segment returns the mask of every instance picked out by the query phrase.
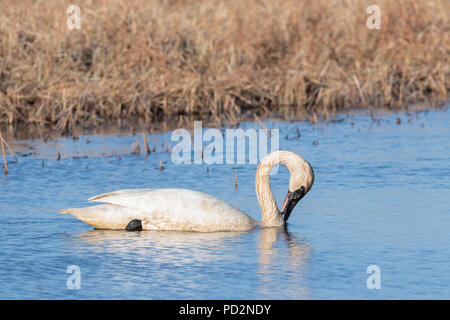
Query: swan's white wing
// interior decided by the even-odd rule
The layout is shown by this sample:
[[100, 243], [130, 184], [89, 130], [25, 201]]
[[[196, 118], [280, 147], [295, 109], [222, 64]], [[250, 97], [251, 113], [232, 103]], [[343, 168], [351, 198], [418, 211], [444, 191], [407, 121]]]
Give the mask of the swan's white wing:
[[181, 189], [169, 188], [167, 189], [134, 189], [120, 190], [109, 193], [103, 194], [90, 198], [89, 201], [94, 202], [99, 202], [112, 204], [136, 210], [147, 213], [154, 212], [161, 212], [168, 216], [172, 214], [184, 216], [186, 218], [190, 216], [204, 218], [203, 214], [213, 216], [221, 213], [221, 211], [229, 211], [230, 215], [237, 214], [243, 214], [243, 212], [221, 200], [204, 193], [186, 189]]
[[111, 207], [110, 215], [119, 215], [124, 218], [111, 217], [115, 222], [118, 218], [120, 221], [138, 219], [142, 220], [143, 229], [150, 230], [180, 230], [203, 231], [236, 230], [248, 230], [253, 228], [256, 223], [251, 217], [234, 207], [221, 200], [200, 192], [184, 189], [131, 189], [127, 190], [120, 190], [96, 196], [89, 199], [90, 201], [108, 203]]

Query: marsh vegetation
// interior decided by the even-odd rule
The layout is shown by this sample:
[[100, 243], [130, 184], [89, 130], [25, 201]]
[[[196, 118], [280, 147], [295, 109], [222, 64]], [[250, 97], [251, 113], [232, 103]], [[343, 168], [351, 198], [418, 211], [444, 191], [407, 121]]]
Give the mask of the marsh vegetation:
[[[250, 0], [245, 2], [236, 0], [158, 1], [154, 0], [72, 1], [48, 0], [44, 2], [26, 0], [22, 1], [5, 1], [0, 12], [0, 125], [15, 127], [29, 125], [69, 134], [76, 126], [83, 129], [116, 126], [120, 128], [152, 127], [156, 123], [183, 127], [193, 119], [208, 119], [211, 125], [234, 124], [243, 120], [253, 119], [254, 115], [287, 119], [328, 120], [341, 110], [365, 108], [372, 113], [379, 109], [397, 110], [409, 105], [422, 103], [428, 107], [437, 106], [447, 100], [450, 87], [449, 42], [449, 2], [436, 0], [372, 1], [359, 0], [339, 1]], [[379, 5], [381, 12], [381, 30], [368, 30], [366, 8], [373, 4]], [[68, 30], [66, 8], [72, 4], [79, 5], [81, 12], [81, 29]]]

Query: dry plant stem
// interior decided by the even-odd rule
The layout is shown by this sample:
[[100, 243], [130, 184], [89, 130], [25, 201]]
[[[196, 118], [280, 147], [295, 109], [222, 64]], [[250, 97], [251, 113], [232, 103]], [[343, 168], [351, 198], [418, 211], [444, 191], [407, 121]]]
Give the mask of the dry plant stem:
[[15, 153], [11, 148], [7, 142], [3, 137], [1, 131], [0, 132], [0, 138], [1, 142], [5, 145], [7, 152], [14, 157], [15, 162], [19, 161], [18, 160], [17, 157]]
[[138, 137], [136, 137], [136, 143], [134, 147], [133, 148], [132, 153], [138, 155], [140, 155], [140, 146]]
[[254, 115], [255, 119], [261, 124], [261, 126], [267, 131], [265, 132], [269, 134], [270, 137], [271, 133], [271, 132], [267, 127], [260, 119], [256, 114]]
[[147, 155], [151, 153], [148, 142], [145, 131], [143, 134], [142, 132], [143, 139], [145, 150], [145, 154]]
[[[4, 147], [3, 138], [1, 138], [0, 141], [2, 152], [4, 164], [4, 173], [6, 177], [8, 174], [8, 170], [6, 158]], [[1, 136], [1, 132], [0, 134]]]
[[236, 191], [238, 187], [238, 183], [237, 170], [235, 170], [235, 175], [234, 179], [232, 176], [232, 180], [235, 184], [235, 189]]

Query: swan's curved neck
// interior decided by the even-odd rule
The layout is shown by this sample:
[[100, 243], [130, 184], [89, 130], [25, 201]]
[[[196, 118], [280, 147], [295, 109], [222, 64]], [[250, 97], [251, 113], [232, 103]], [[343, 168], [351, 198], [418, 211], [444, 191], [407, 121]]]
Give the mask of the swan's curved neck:
[[275, 151], [264, 157], [259, 164], [256, 174], [255, 181], [256, 192], [262, 215], [262, 224], [265, 226], [280, 226], [284, 223], [282, 215], [278, 208], [271, 189], [269, 177], [271, 169], [278, 164], [283, 164], [288, 168], [290, 173], [289, 188], [289, 192], [294, 192], [303, 186], [305, 195], [309, 191], [314, 181], [314, 172], [309, 163], [300, 156], [290, 151]]
[[282, 162], [278, 153], [274, 152], [263, 158], [259, 164], [256, 172], [255, 181], [255, 185], [257, 197], [261, 212], [262, 216], [262, 224], [265, 226], [281, 226], [284, 224], [281, 212], [278, 209], [273, 193], [270, 186], [270, 181], [269, 177], [272, 167]]

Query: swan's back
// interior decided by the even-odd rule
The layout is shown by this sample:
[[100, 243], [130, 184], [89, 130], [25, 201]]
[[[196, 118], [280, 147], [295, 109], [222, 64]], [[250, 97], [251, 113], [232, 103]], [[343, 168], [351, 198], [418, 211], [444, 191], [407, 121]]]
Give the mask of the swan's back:
[[60, 212], [72, 214], [83, 221], [97, 228], [106, 229], [124, 229], [131, 220], [136, 219], [141, 220], [143, 230], [175, 230], [208, 232], [212, 231], [249, 230], [255, 227], [256, 221], [243, 212], [221, 200], [200, 192], [184, 189], [174, 189], [136, 189], [120, 190], [92, 197], [88, 201], [107, 203], [102, 205], [76, 209], [65, 209]]

